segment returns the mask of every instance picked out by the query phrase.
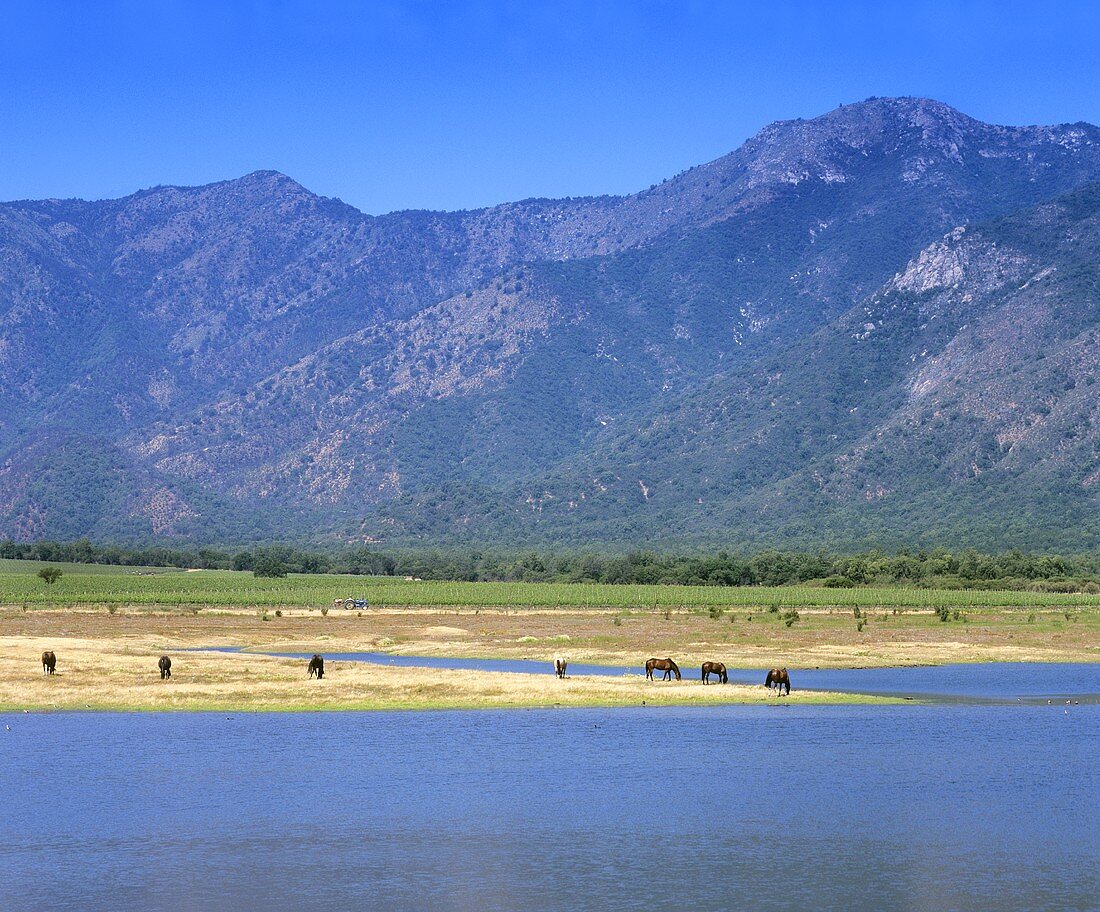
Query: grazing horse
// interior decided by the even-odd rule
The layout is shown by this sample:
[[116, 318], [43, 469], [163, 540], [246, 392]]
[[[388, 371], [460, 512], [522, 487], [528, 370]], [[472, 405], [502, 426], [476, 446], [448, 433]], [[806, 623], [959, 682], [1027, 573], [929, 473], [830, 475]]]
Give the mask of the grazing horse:
[[790, 692], [790, 680], [788, 672], [786, 668], [769, 670], [764, 685], [770, 689], [774, 686], [778, 694], [782, 694], [785, 686], [787, 696]]
[[720, 684], [728, 684], [728, 679], [726, 667], [723, 663], [707, 661], [703, 663], [701, 667], [701, 679], [704, 684], [709, 684], [709, 675], [713, 674], [717, 676]]
[[165, 655], [160, 658], [158, 662], [158, 666], [162, 680], [169, 679], [171, 678], [171, 672], [172, 662], [170, 658]]
[[53, 651], [44, 651], [41, 658], [44, 674], [52, 674], [55, 672], [56, 664], [56, 657]]
[[676, 680], [681, 680], [681, 673], [675, 662], [670, 658], [659, 659], [657, 658], [649, 658], [645, 664], [646, 678], [650, 680], [654, 680], [654, 670], [660, 670], [664, 671], [663, 680], [671, 680], [672, 675], [675, 674]]
[[318, 680], [324, 678], [324, 659], [316, 653], [310, 660], [308, 664], [308, 675], [311, 679], [315, 674]]
[[563, 657], [556, 657], [554, 660], [554, 666], [555, 672], [558, 677], [563, 679], [566, 675], [567, 665], [567, 660]]

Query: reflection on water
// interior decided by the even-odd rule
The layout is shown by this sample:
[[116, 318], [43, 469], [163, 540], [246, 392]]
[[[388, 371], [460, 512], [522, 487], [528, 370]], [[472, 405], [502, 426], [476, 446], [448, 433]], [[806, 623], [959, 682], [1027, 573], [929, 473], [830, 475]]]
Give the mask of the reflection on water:
[[219, 714], [41, 714], [0, 716], [0, 908], [16, 910], [62, 905], [87, 910], [299, 910], [304, 908], [633, 910], [648, 908], [790, 910], [833, 909], [1096, 909], [1098, 902], [1100, 709], [1089, 706], [1011, 706], [801, 707], [773, 707], [405, 713]]

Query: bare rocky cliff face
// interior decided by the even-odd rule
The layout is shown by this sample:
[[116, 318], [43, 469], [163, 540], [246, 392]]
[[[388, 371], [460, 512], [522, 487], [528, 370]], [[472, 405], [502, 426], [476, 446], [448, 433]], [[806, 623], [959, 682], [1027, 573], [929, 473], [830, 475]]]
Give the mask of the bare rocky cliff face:
[[[1093, 240], [1086, 197], [1062, 197], [1100, 177], [1100, 130], [1090, 125], [999, 128], [924, 99], [871, 99], [811, 120], [774, 123], [733, 153], [631, 196], [527, 201], [461, 213], [403, 212], [372, 218], [270, 171], [200, 188], [157, 187], [114, 202], [47, 201], [0, 204], [0, 535], [218, 539], [328, 536], [390, 540], [634, 540], [658, 533], [672, 541], [740, 534], [813, 538], [812, 517], [841, 503], [837, 529], [898, 528], [881, 504], [914, 493], [877, 462], [884, 437], [912, 472], [936, 451], [936, 486], [968, 485], [992, 465], [1055, 483], [1092, 440], [1091, 421], [1090, 289], [1079, 277]], [[1033, 365], [1025, 353], [1035, 333], [1060, 334], [1071, 324], [1081, 332]], [[993, 461], [954, 417], [957, 411], [1012, 446]], [[1031, 213], [1017, 226], [996, 217], [1027, 208]]]

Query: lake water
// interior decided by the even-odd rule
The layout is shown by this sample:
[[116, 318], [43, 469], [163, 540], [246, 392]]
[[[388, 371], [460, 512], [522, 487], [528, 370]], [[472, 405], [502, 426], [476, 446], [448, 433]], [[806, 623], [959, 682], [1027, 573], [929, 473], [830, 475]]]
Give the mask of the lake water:
[[0, 714], [0, 909], [75, 908], [85, 912], [346, 909], [439, 910], [635, 910], [647, 908], [730, 910], [1094, 910], [1100, 908], [1100, 762], [1100, 707], [1084, 705], [934, 705], [805, 707], [781, 703], [764, 707], [403, 713], [223, 714]]

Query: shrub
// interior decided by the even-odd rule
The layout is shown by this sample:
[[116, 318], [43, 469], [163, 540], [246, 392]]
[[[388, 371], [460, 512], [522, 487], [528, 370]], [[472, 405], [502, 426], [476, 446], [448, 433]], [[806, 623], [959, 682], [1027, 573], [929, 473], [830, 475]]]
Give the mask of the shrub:
[[286, 566], [277, 556], [267, 553], [262, 553], [256, 557], [253, 566], [253, 572], [255, 577], [271, 578], [283, 578], [287, 576], [287, 570]]
[[47, 585], [51, 585], [63, 576], [63, 571], [56, 567], [46, 567], [39, 570], [37, 576], [44, 581]]
[[853, 608], [853, 615], [856, 620], [861, 619], [861, 610], [858, 606]]
[[720, 620], [724, 612], [722, 608], [718, 606], [711, 606], [708, 611], [709, 617], [713, 620]]
[[856, 584], [852, 579], [842, 575], [835, 574], [829, 576], [824, 579], [822, 585], [827, 588], [854, 588]]
[[781, 616], [787, 628], [790, 628], [794, 623], [800, 619], [800, 616], [798, 611], [794, 609], [790, 609]]
[[275, 612], [275, 616], [279, 618], [283, 617], [282, 616], [282, 611], [277, 609]]
[[946, 606], [941, 606], [935, 610], [941, 622], [947, 622], [950, 618], [951, 609]]
[[858, 632], [862, 632], [867, 620], [861, 619], [857, 621], [856, 628]]
[[320, 609], [322, 616], [327, 617], [329, 610], [327, 607], [324, 607]]

